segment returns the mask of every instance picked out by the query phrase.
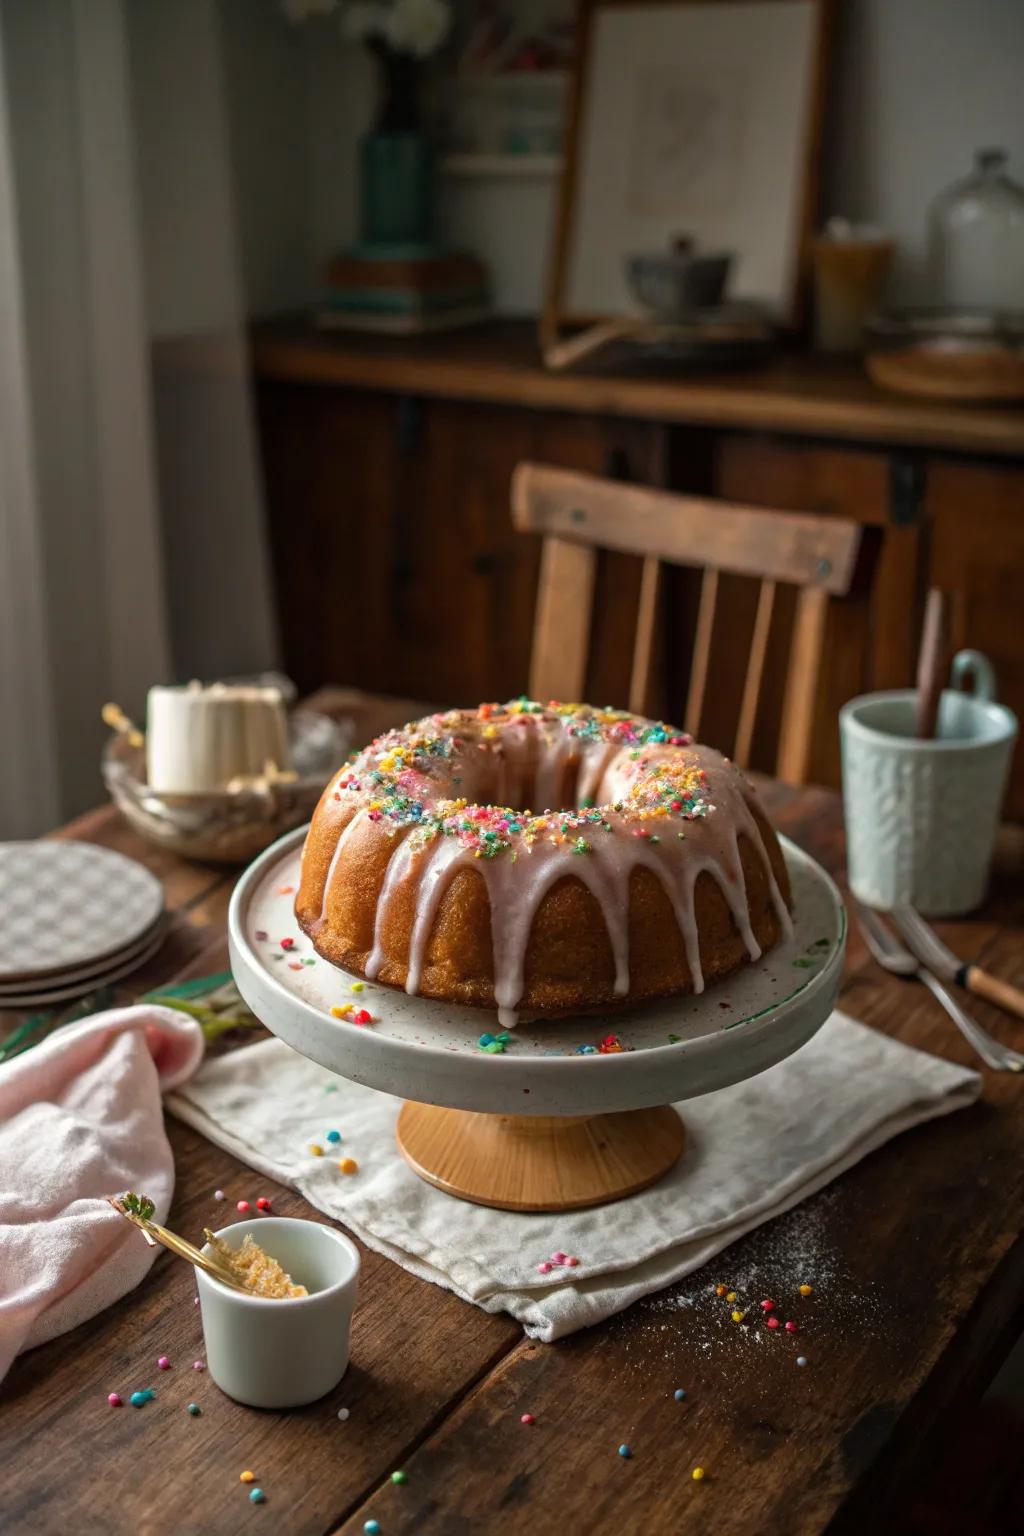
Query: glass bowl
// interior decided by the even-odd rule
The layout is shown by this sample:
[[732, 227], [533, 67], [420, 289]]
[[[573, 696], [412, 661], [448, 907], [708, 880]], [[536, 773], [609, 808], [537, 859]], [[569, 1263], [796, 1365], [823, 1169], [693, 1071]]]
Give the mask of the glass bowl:
[[234, 791], [171, 795], [154, 792], [146, 782], [145, 745], [132, 745], [126, 735], [115, 735], [108, 741], [102, 757], [102, 776], [112, 799], [131, 826], [148, 841], [178, 855], [199, 861], [230, 864], [247, 863], [284, 833], [308, 821], [327, 781], [352, 749], [355, 723], [300, 709], [288, 715], [289, 744], [296, 778], [269, 782]]

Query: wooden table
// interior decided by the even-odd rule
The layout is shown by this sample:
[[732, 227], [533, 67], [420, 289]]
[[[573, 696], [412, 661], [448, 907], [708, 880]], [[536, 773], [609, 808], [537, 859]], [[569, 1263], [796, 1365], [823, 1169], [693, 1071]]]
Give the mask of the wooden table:
[[[982, 1102], [893, 1141], [798, 1210], [736, 1244], [704, 1272], [601, 1325], [550, 1347], [527, 1342], [509, 1316], [486, 1314], [366, 1251], [349, 1374], [327, 1401], [288, 1415], [243, 1409], [189, 1367], [201, 1353], [201, 1330], [188, 1269], [162, 1252], [146, 1280], [116, 1308], [15, 1362], [0, 1396], [0, 1529], [6, 1532], [205, 1533], [354, 1534], [375, 1518], [384, 1533], [686, 1532], [719, 1536], [1007, 1529], [1022, 1486], [1009, 1433], [971, 1441], [940, 1469], [947, 1440], [977, 1421], [976, 1398], [1021, 1329], [1024, 1292], [1024, 1082], [986, 1072]], [[153, 852], [105, 808], [58, 832], [135, 855], [163, 878], [174, 922], [165, 948], [122, 988], [125, 999], [172, 979], [225, 967], [225, 915], [233, 877]], [[256, 1175], [173, 1119], [167, 1124], [179, 1175], [169, 1225], [192, 1236], [216, 1218], [215, 1186], [235, 1196], [269, 1194], [279, 1214], [318, 1216], [299, 1196]], [[871, 966], [854, 936], [844, 1003], [855, 1016], [915, 1046], [967, 1064], [971, 1054], [922, 988], [892, 980]], [[817, 1286], [798, 1311], [808, 1366], [797, 1370], [793, 1348], [748, 1344], [717, 1322], [711, 1284], [751, 1272], [761, 1295], [777, 1293], [788, 1314], [800, 1278]], [[941, 926], [949, 941], [1004, 976], [1024, 983], [1024, 901], [1016, 846], [982, 916]], [[832, 792], [763, 786], [775, 822], [835, 873], [843, 865], [839, 801]], [[356, 699], [361, 740], [408, 708]], [[108, 1408], [106, 1393], [154, 1383], [160, 1396], [143, 1410]], [[974, 1491], [970, 1508], [994, 1524], [966, 1524], [952, 1490], [959, 1468]], [[1021, 1030], [979, 1002], [971, 1006], [993, 1031], [1011, 1040]], [[254, 1468], [268, 1503], [254, 1508], [238, 1475]], [[906, 1503], [915, 1485], [929, 1493], [910, 1515]], [[166, 1376], [154, 1368], [162, 1352], [174, 1361]], [[389, 1473], [401, 1466], [409, 1481], [393, 1487]], [[616, 1455], [623, 1440], [634, 1448], [630, 1461]]]

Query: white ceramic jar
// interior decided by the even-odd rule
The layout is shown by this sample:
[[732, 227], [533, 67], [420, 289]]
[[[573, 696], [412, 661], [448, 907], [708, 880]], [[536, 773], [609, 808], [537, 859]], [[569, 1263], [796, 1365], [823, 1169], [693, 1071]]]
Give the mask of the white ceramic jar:
[[196, 1270], [209, 1373], [220, 1389], [237, 1401], [253, 1407], [281, 1409], [309, 1404], [330, 1392], [341, 1379], [348, 1365], [351, 1321], [356, 1298], [360, 1259], [356, 1245], [332, 1226], [297, 1218], [263, 1217], [233, 1224], [216, 1234], [236, 1250], [248, 1234], [310, 1293], [306, 1297], [274, 1299], [236, 1292], [201, 1269]]
[[1018, 724], [1011, 711], [995, 702], [995, 677], [990, 662], [977, 651], [961, 651], [953, 661], [954, 683], [973, 675], [974, 695], [950, 688], [942, 694], [936, 739], [924, 740], [914, 737], [916, 696], [912, 690], [876, 693], [852, 699], [840, 712], [848, 876], [853, 895], [871, 907], [884, 910], [908, 903], [926, 915], [955, 915], [975, 909], [984, 898], [993, 846]]

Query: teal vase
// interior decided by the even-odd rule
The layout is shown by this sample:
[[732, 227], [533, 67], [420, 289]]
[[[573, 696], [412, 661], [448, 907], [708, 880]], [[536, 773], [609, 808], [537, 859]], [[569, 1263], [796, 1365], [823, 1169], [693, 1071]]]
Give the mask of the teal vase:
[[411, 55], [394, 53], [379, 41], [372, 45], [381, 65], [381, 105], [373, 130], [360, 141], [360, 237], [364, 246], [419, 248], [431, 246], [434, 224], [434, 149], [420, 122], [416, 61]]
[[361, 238], [364, 245], [429, 246], [433, 237], [434, 163], [432, 147], [424, 132], [373, 132], [363, 138], [360, 147]]

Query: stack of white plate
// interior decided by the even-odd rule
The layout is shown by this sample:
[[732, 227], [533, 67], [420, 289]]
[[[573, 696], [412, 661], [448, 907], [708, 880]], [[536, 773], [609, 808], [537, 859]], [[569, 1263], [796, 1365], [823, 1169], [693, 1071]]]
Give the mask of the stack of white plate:
[[0, 1008], [28, 1008], [68, 1001], [124, 977], [149, 958], [162, 944], [166, 928], [162, 884], [142, 865], [108, 849], [71, 841], [0, 842]]

